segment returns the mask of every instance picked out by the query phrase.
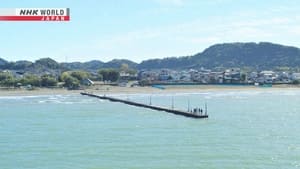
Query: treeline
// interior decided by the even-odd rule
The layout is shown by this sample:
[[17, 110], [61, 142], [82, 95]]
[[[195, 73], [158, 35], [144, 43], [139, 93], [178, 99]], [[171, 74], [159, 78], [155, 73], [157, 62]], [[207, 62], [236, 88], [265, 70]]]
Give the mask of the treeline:
[[31, 75], [26, 75], [21, 78], [18, 78], [14, 77], [12, 73], [8, 72], [1, 72], [0, 75], [0, 84], [1, 86], [12, 87], [26, 86], [29, 85], [34, 86], [45, 87], [56, 86], [58, 82], [58, 79], [50, 75], [45, 74], [40, 77], [30, 74]]
[[106, 63], [101, 61], [95, 60], [81, 63], [81, 62], [59, 63], [54, 60], [50, 58], [43, 58], [39, 59], [34, 62], [23, 60], [18, 61], [14, 62], [10, 62], [0, 58], [0, 70], [24, 70], [28, 71], [37, 72], [41, 70], [83, 70], [87, 71], [92, 70], [96, 70], [102, 68], [112, 68], [117, 69], [121, 67], [123, 63], [127, 65], [131, 68], [136, 69], [137, 63], [133, 62], [129, 60], [121, 59], [114, 59]]
[[33, 87], [65, 87], [71, 89], [77, 89], [82, 86], [89, 85], [87, 81], [91, 80], [94, 81], [102, 81], [115, 82], [119, 80], [120, 75], [120, 71], [123, 71], [127, 73], [136, 73], [136, 71], [128, 68], [128, 65], [124, 64], [118, 69], [106, 68], [108, 69], [100, 69], [97, 74], [92, 74], [86, 71], [66, 71], [60, 74], [60, 76], [54, 76], [50, 74], [45, 74], [40, 76], [32, 74], [26, 74], [22, 76], [18, 77], [14, 76], [11, 72], [7, 71], [3, 72], [0, 72], [0, 86], [7, 87], [14, 87], [27, 86], [29, 85]]

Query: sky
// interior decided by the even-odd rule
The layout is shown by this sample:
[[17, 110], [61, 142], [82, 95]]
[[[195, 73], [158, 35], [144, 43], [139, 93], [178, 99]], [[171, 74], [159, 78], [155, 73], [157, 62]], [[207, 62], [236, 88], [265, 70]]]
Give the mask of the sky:
[[0, 21], [0, 57], [9, 61], [24, 60], [34, 61], [41, 58], [49, 57], [59, 62], [65, 62], [99, 60], [107, 62], [113, 59], [128, 59], [139, 63], [143, 60], [176, 56], [188, 56], [201, 52], [210, 46], [217, 43], [242, 42], [271, 42], [286, 45], [300, 47], [300, 0], [294, 0], [285, 1], [279, 0], [270, 0], [266, 1], [258, 0], [83, 0], [54, 0], [50, 1], [24, 0], [9, 0], [1, 3], [0, 8], [70, 8], [71, 22], [16, 22]]

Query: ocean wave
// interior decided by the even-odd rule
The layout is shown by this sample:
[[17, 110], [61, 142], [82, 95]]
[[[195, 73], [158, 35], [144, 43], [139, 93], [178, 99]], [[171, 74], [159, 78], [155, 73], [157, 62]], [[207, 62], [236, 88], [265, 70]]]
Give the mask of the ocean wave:
[[38, 95], [34, 96], [0, 96], [0, 100], [3, 102], [7, 101], [9, 102], [16, 103], [20, 102], [24, 103], [39, 104], [86, 104], [103, 102], [103, 101], [99, 99], [91, 98], [87, 97], [85, 98], [79, 95]]
[[94, 103], [103, 102], [103, 100], [93, 98], [89, 98], [89, 97], [84, 98], [80, 96], [72, 95], [50, 95], [52, 96], [38, 98], [33, 100], [34, 101], [40, 104], [74, 104], [89, 104]]
[[0, 99], [13, 100], [14, 100], [29, 99], [34, 98], [47, 97], [45, 96], [0, 96]]

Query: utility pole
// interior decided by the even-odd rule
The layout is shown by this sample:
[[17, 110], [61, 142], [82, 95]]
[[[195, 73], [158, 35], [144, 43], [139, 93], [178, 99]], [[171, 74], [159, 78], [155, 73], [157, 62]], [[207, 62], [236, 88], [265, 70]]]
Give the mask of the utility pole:
[[205, 101], [205, 115], [207, 115], [207, 103]]
[[190, 112], [190, 101], [188, 97], [188, 112]]
[[172, 95], [172, 109], [174, 109], [174, 97]]

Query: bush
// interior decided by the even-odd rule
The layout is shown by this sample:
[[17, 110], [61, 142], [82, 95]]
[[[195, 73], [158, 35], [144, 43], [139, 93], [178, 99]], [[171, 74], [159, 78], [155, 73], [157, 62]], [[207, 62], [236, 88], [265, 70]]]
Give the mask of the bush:
[[8, 72], [1, 72], [0, 75], [0, 85], [3, 86], [14, 86], [16, 83], [16, 81], [12, 74]]
[[57, 81], [56, 78], [50, 75], [43, 75], [41, 78], [41, 86], [46, 87], [52, 86], [56, 86], [57, 85]]
[[25, 76], [22, 80], [21, 78], [20, 83], [22, 83], [24, 85], [39, 86], [41, 86], [41, 80], [38, 76], [34, 75], [29, 75]]
[[294, 80], [292, 83], [296, 85], [299, 85], [300, 84], [300, 80]]
[[99, 76], [101, 75], [104, 81], [108, 81], [115, 82], [119, 79], [119, 71], [115, 69], [100, 69], [98, 72]]
[[64, 86], [69, 88], [70, 89], [78, 89], [80, 87], [80, 83], [81, 81], [90, 77], [90, 74], [88, 72], [82, 71], [68, 71], [63, 73], [62, 72], [61, 78], [60, 76], [61, 81], [65, 82]]

